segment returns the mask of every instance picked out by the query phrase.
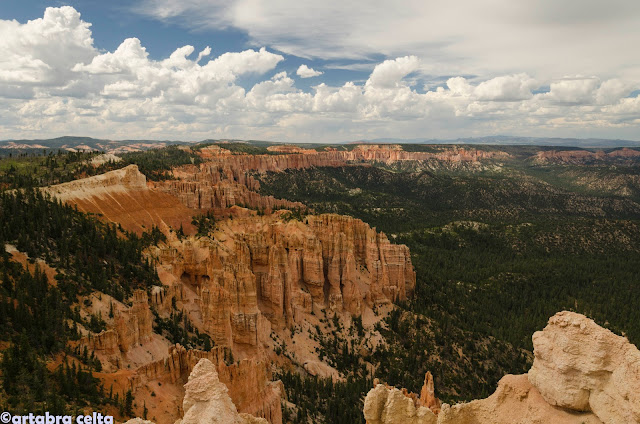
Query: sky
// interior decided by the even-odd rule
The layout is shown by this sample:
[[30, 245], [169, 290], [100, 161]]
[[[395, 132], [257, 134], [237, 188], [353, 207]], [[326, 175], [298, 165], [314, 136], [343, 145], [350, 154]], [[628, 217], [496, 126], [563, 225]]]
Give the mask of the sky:
[[327, 0], [320, 2], [293, 0], [109, 0], [0, 0], [0, 139], [43, 138], [71, 135], [116, 139], [151, 139], [194, 140], [230, 138], [299, 142], [334, 142], [380, 138], [450, 138], [498, 135], [555, 137], [640, 139], [640, 3], [636, 0], [395, 0]]

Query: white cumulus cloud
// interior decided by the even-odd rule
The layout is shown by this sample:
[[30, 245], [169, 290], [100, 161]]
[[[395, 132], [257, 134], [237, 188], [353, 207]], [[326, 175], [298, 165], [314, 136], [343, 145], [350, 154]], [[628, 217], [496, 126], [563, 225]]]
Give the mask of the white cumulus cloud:
[[391, 60], [387, 60], [375, 67], [366, 83], [367, 86], [390, 88], [395, 87], [401, 84], [404, 77], [417, 70], [419, 66], [419, 59], [415, 56], [406, 56]]
[[[6, 138], [58, 136], [71, 133], [113, 138], [155, 138], [193, 139], [214, 137], [253, 138], [305, 141], [329, 141], [385, 137], [452, 137], [500, 133], [505, 134], [575, 136], [581, 134], [635, 138], [640, 128], [639, 97], [627, 97], [640, 87], [638, 80], [622, 75], [601, 75], [583, 72], [581, 76], [537, 75], [525, 67], [517, 71], [488, 71], [476, 76], [432, 72], [445, 60], [437, 54], [427, 58], [416, 54], [401, 54], [375, 63], [358, 69], [370, 74], [361, 80], [331, 84], [325, 75], [303, 64], [295, 71], [299, 77], [324, 75], [315, 86], [303, 89], [296, 87], [296, 81], [280, 68], [285, 57], [264, 47], [212, 56], [210, 46], [198, 52], [192, 45], [184, 45], [163, 58], [153, 58], [140, 38], [126, 38], [114, 51], [105, 51], [94, 45], [89, 23], [72, 7], [47, 8], [42, 18], [23, 23], [12, 20], [0, 20], [0, 129]], [[201, 0], [189, 0], [161, 10], [164, 18], [184, 13]], [[224, 24], [234, 12], [233, 2], [216, 2], [221, 13], [218, 19]], [[386, 21], [367, 8], [361, 12], [371, 19], [379, 19], [377, 27]], [[333, 23], [327, 23], [327, 38], [333, 37]], [[324, 4], [318, 4], [318, 17], [323, 18]], [[274, 0], [274, 8], [279, 8], [286, 0]], [[421, 22], [420, 29], [431, 31]], [[319, 38], [320, 46], [328, 40]], [[164, 0], [155, 0], [160, 7]]]
[[5, 84], [16, 84], [32, 86], [42, 86], [61, 85], [68, 81], [72, 76], [71, 68], [77, 63], [91, 58], [96, 54], [90, 29], [91, 24], [82, 21], [79, 13], [73, 7], [66, 6], [59, 8], [46, 8], [43, 18], [32, 20], [22, 24], [14, 20], [0, 20], [0, 81]]
[[323, 74], [323, 72], [315, 70], [311, 68], [304, 64], [303, 64], [297, 69], [296, 74], [302, 78], [308, 78], [315, 77], [319, 76]]

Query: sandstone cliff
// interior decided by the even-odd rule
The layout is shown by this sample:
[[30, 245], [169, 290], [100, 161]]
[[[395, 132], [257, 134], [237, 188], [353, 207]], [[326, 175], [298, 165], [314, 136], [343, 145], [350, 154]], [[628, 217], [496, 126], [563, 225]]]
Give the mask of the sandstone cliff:
[[[142, 394], [146, 391], [159, 391], [158, 382], [172, 386], [181, 385], [184, 380], [201, 360], [207, 360], [215, 366], [218, 378], [225, 385], [232, 400], [237, 407], [239, 411], [267, 419], [270, 424], [282, 424], [282, 416], [280, 402], [284, 391], [280, 381], [273, 382], [270, 366], [263, 360], [251, 358], [232, 363], [228, 362], [232, 356], [230, 349], [226, 347], [217, 346], [208, 352], [184, 348], [183, 346], [177, 345], [169, 348], [168, 355], [164, 358], [150, 363], [137, 369], [127, 377], [127, 386], [133, 390], [135, 394]], [[168, 422], [165, 417], [175, 419], [176, 403], [181, 397], [167, 402], [154, 396], [146, 401], [150, 412], [149, 416], [162, 417], [157, 422]]]
[[[458, 147], [447, 147], [435, 152], [411, 152], [403, 150], [401, 145], [357, 145], [351, 150], [329, 150], [320, 152], [309, 149], [285, 149], [290, 154], [276, 155], [230, 155], [226, 152], [219, 154], [207, 154], [205, 158], [209, 161], [203, 165], [209, 172], [214, 169], [230, 172], [235, 175], [249, 171], [254, 171], [261, 173], [270, 171], [277, 172], [289, 169], [299, 169], [323, 166], [343, 166], [353, 162], [379, 162], [390, 163], [398, 161], [421, 161], [434, 160], [450, 162], [476, 162], [489, 159], [504, 159], [509, 157], [509, 153], [497, 151], [488, 151]], [[280, 147], [279, 149], [271, 151], [283, 151]]]
[[199, 166], [188, 165], [174, 169], [173, 173], [177, 180], [156, 183], [158, 188], [177, 197], [187, 206], [191, 208], [223, 209], [235, 205], [243, 205], [247, 207], [272, 210], [279, 208], [302, 208], [302, 204], [257, 194], [259, 183], [250, 173], [280, 172], [290, 169], [303, 169], [313, 167], [335, 167], [368, 162], [382, 162], [388, 164], [401, 161], [440, 161], [452, 164], [477, 164], [482, 160], [508, 158], [509, 154], [502, 152], [492, 152], [454, 147], [437, 152], [405, 152], [400, 145], [357, 145], [350, 151], [329, 150], [320, 152], [312, 149], [304, 149], [294, 146], [271, 146], [268, 150], [285, 154], [273, 155], [258, 155], [234, 154], [218, 146], [210, 146], [201, 150], [200, 155], [208, 161]]
[[533, 337], [535, 360], [529, 374], [529, 380], [540, 392], [542, 396], [549, 404], [577, 411], [591, 411], [606, 423], [627, 423], [640, 422], [640, 351], [623, 337], [614, 334], [581, 315], [569, 312], [563, 312], [552, 317], [543, 331], [536, 332]]
[[267, 216], [254, 216], [222, 221], [210, 238], [189, 238], [185, 240], [175, 240], [166, 246], [157, 248], [151, 253], [163, 268], [196, 294], [200, 316], [194, 316], [193, 322], [201, 321], [203, 328], [218, 344], [230, 346], [241, 345], [259, 347], [271, 331], [303, 319], [305, 315], [325, 309], [357, 316], [367, 307], [406, 299], [415, 287], [415, 275], [407, 246], [391, 244], [386, 236], [357, 219], [336, 215], [307, 216], [303, 222], [295, 220], [286, 221], [275, 214]]
[[188, 180], [169, 180], [157, 184], [163, 191], [176, 197], [188, 208], [221, 210], [237, 205], [266, 210], [272, 210], [286, 208], [306, 208], [301, 202], [293, 202], [281, 199], [277, 199], [272, 196], [263, 196], [244, 185], [225, 180], [214, 183], [207, 181], [192, 181]]
[[[228, 387], [231, 398], [241, 412], [263, 417], [273, 424], [281, 424], [282, 416], [280, 402], [284, 392], [281, 381], [273, 382], [271, 369], [267, 360], [254, 357], [233, 362], [233, 355], [228, 347], [216, 346], [207, 352], [191, 349], [178, 345], [173, 345], [152, 330], [152, 316], [146, 291], [136, 290], [130, 308], [103, 294], [92, 297], [89, 313], [99, 310], [114, 312], [112, 317], [105, 316], [108, 329], [98, 334], [90, 333], [79, 342], [81, 350], [85, 346], [96, 355], [103, 365], [102, 372], [97, 374], [105, 387], [110, 387], [122, 396], [131, 388], [140, 406], [143, 402], [148, 409], [150, 417], [157, 417], [158, 424], [170, 424], [178, 417], [176, 413], [182, 400], [181, 388], [185, 379], [199, 360], [205, 358], [215, 364], [220, 380]], [[164, 290], [158, 287], [152, 290], [152, 302], [165, 303], [166, 295], [177, 294], [181, 291]]]
[[[132, 305], [129, 307], [104, 294], [100, 294], [100, 298], [105, 298], [100, 302], [94, 295], [91, 309], [86, 312], [104, 313], [107, 329], [97, 334], [89, 333], [80, 340], [80, 348], [86, 347], [97, 355], [107, 370], [128, 365], [135, 364], [135, 357], [131, 364], [126, 357], [133, 350], [148, 344], [154, 337], [159, 339], [158, 335], [154, 335], [152, 325], [153, 318], [149, 305], [146, 290], [136, 290], [133, 294]], [[113, 317], [105, 316], [108, 310]], [[143, 350], [153, 350], [149, 345]]]
[[591, 320], [579, 314], [570, 312], [560, 312], [550, 319], [546, 328], [533, 336], [535, 361], [528, 375], [506, 376], [501, 380], [495, 393], [488, 398], [451, 406], [445, 404], [437, 415], [417, 401], [417, 396], [380, 384], [376, 385], [365, 398], [364, 416], [368, 424], [412, 423], [419, 424], [506, 424], [510, 423], [531, 424], [537, 423], [580, 424], [623, 424], [640, 422], [640, 351], [625, 339], [600, 327]]
[[[268, 424], [268, 420], [245, 413], [239, 413], [228, 392], [227, 386], [219, 380], [216, 366], [207, 359], [201, 359], [194, 367], [185, 386], [185, 394], [183, 402], [184, 418], [177, 420], [175, 424]], [[126, 424], [154, 424], [137, 418], [127, 422]]]
[[586, 150], [568, 150], [564, 151], [550, 150], [537, 152], [534, 160], [539, 163], [582, 164], [599, 162], [628, 161], [634, 160], [637, 161], [640, 157], [640, 150], [626, 148], [622, 148], [607, 153], [601, 150], [593, 152]]
[[160, 190], [148, 187], [146, 178], [138, 169], [137, 165], [130, 165], [121, 169], [95, 176], [43, 188], [45, 192], [62, 201], [77, 206], [80, 211], [98, 214], [104, 219], [121, 225], [125, 229], [139, 233], [149, 229], [155, 225], [165, 230], [169, 225], [177, 229], [181, 226], [188, 231], [192, 229], [191, 222], [192, 211], [186, 207], [176, 198]]

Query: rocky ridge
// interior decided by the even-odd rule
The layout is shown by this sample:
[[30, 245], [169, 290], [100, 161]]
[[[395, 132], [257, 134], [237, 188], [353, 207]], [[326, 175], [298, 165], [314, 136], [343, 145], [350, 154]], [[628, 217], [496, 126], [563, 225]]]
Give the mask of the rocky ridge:
[[400, 145], [359, 145], [348, 151], [328, 150], [319, 152], [311, 149], [302, 149], [295, 146], [272, 146], [267, 149], [278, 154], [253, 155], [235, 154], [219, 146], [214, 145], [201, 149], [200, 154], [207, 161], [199, 166], [187, 165], [174, 169], [173, 173], [177, 180], [165, 181], [157, 184], [158, 188], [177, 197], [189, 208], [212, 208], [219, 210], [234, 205], [243, 205], [253, 208], [273, 210], [279, 208], [304, 208], [303, 204], [257, 194], [260, 184], [250, 173], [281, 172], [290, 169], [303, 169], [313, 167], [336, 167], [369, 162], [379, 162], [387, 164], [403, 161], [442, 161], [451, 164], [474, 164], [479, 165], [481, 160], [494, 159], [505, 159], [510, 156], [506, 153], [454, 147], [437, 153], [404, 151]]
[[144, 175], [139, 170], [137, 165], [130, 165], [123, 168], [95, 176], [43, 188], [43, 191], [63, 202], [76, 205], [80, 211], [97, 214], [105, 220], [122, 225], [123, 228], [140, 233], [155, 225], [162, 229], [168, 229], [169, 227], [191, 229], [191, 218], [193, 211], [186, 207], [176, 198], [162, 191], [149, 186]]
[[548, 163], [575, 164], [579, 164], [605, 162], [622, 161], [637, 160], [640, 156], [640, 150], [630, 149], [626, 148], [617, 149], [607, 153], [601, 150], [593, 152], [586, 150], [567, 150], [563, 151], [553, 150], [539, 151], [534, 158], [535, 162], [543, 164]]
[[423, 405], [416, 396], [379, 383], [369, 392], [365, 400], [364, 415], [368, 424], [388, 424], [397, 423], [420, 424], [505, 424], [509, 423], [532, 424], [536, 423], [581, 424], [623, 424], [640, 422], [640, 350], [625, 339], [599, 326], [583, 315], [564, 311], [553, 316], [543, 331], [536, 332], [533, 337], [535, 359], [529, 374], [517, 376], [509, 375], [502, 378], [495, 393], [488, 398], [451, 406], [445, 404], [440, 411]]

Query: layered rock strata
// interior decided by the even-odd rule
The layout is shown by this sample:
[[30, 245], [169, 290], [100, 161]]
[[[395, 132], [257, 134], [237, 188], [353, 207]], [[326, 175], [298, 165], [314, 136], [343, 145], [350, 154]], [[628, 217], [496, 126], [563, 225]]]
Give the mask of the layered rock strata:
[[166, 230], [170, 225], [175, 228], [183, 227], [187, 231], [192, 230], [191, 219], [193, 211], [186, 207], [175, 197], [160, 190], [147, 185], [146, 177], [141, 173], [136, 165], [130, 165], [121, 169], [94, 176], [44, 188], [43, 190], [61, 201], [77, 206], [80, 211], [97, 214], [107, 221], [119, 224], [125, 229], [140, 233], [150, 229], [154, 225]]
[[488, 398], [451, 406], [444, 404], [438, 416], [416, 401], [416, 396], [378, 383], [365, 398], [364, 414], [368, 424], [414, 423], [453, 424], [500, 424], [515, 423], [594, 424], [598, 423], [615, 424], [640, 423], [640, 350], [625, 339], [599, 326], [583, 315], [564, 311], [553, 316], [543, 331], [536, 332], [533, 337], [535, 360], [528, 375], [508, 375], [502, 378], [495, 393]]
[[87, 348], [97, 353], [107, 355], [112, 355], [128, 352], [133, 346], [137, 346], [148, 342], [151, 338], [153, 333], [152, 322], [152, 314], [149, 307], [147, 293], [143, 290], [135, 290], [133, 296], [132, 306], [124, 310], [117, 308], [113, 310], [113, 324], [108, 329], [96, 334], [92, 334], [82, 339], [81, 346], [87, 346]]
[[217, 344], [230, 346], [239, 345], [259, 346], [270, 333], [272, 327], [280, 328], [304, 318], [305, 314], [324, 310], [360, 315], [365, 307], [407, 299], [415, 286], [415, 275], [407, 246], [391, 244], [385, 235], [377, 232], [362, 221], [350, 217], [335, 215], [306, 216], [303, 222], [294, 219], [287, 221], [275, 215], [237, 218], [219, 223], [217, 231], [208, 238], [192, 238], [174, 241], [151, 253], [164, 269], [197, 293], [203, 328]]
[[157, 184], [165, 192], [174, 196], [188, 208], [221, 210], [237, 205], [266, 210], [305, 208], [302, 203], [279, 199], [272, 196], [263, 196], [244, 185], [226, 180], [215, 183], [208, 181], [168, 180]]
[[217, 378], [226, 386], [230, 397], [241, 412], [250, 414], [267, 419], [271, 424], [282, 424], [282, 416], [280, 403], [284, 390], [280, 381], [271, 381], [272, 377], [271, 369], [264, 360], [247, 359], [234, 363], [228, 363], [232, 355], [228, 347], [217, 346], [208, 352], [190, 349], [185, 349], [182, 345], [171, 346], [167, 357], [139, 368], [130, 377], [129, 385], [134, 390], [142, 387], [150, 381], [163, 381], [174, 384], [180, 383], [194, 368], [201, 360], [205, 360], [215, 366]]
[[233, 205], [244, 205], [248, 207], [264, 209], [291, 208], [302, 208], [302, 204], [257, 194], [259, 183], [250, 173], [280, 172], [290, 169], [303, 169], [313, 167], [336, 167], [367, 162], [381, 162], [389, 164], [400, 161], [442, 161], [450, 163], [478, 163], [482, 160], [491, 159], [503, 159], [509, 157], [507, 153], [455, 147], [438, 152], [406, 152], [398, 145], [359, 145], [348, 151], [329, 150], [320, 152], [310, 149], [301, 149], [294, 146], [270, 146], [269, 151], [288, 153], [279, 155], [258, 155], [232, 154], [227, 150], [217, 146], [202, 149], [201, 154], [207, 161], [199, 166], [188, 165], [174, 169], [174, 176], [178, 179], [158, 183], [159, 188], [177, 197], [190, 208], [211, 208], [216, 209], [227, 208]]
[[[229, 394], [227, 386], [219, 378], [216, 366], [209, 359], [203, 358], [193, 368], [185, 385], [185, 394], [183, 402], [184, 417], [178, 420], [174, 424], [269, 424], [265, 418], [257, 417], [247, 413], [239, 413]], [[130, 420], [125, 424], [153, 424], [152, 422], [137, 418]]]

